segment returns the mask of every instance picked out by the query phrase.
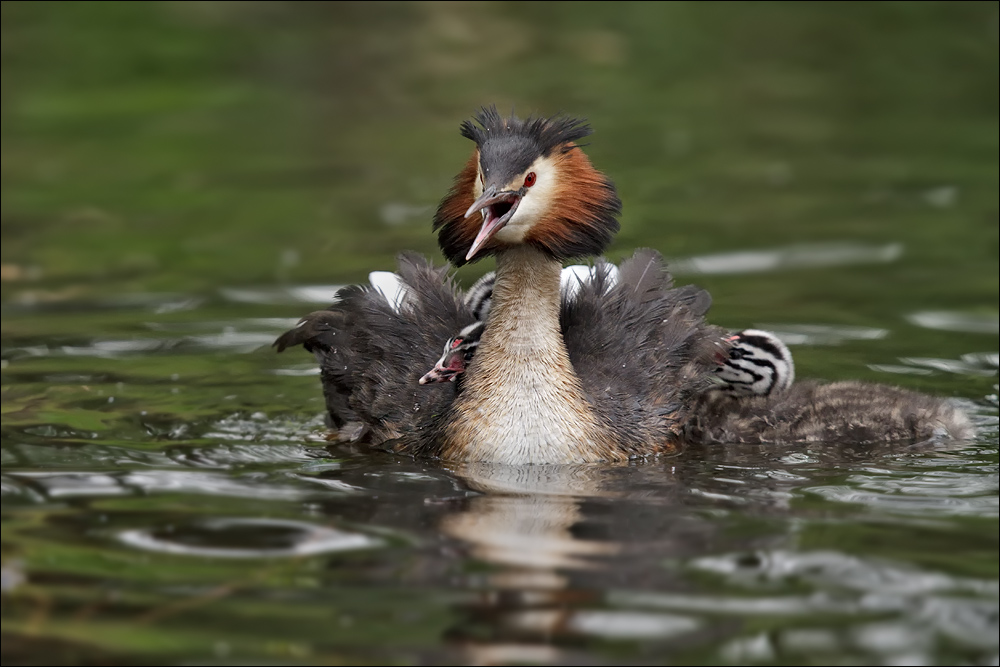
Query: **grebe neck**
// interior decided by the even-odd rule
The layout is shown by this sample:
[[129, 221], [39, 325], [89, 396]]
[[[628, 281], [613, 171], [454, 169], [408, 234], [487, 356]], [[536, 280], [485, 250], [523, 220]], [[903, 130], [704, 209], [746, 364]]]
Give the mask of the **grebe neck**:
[[519, 245], [497, 253], [497, 269], [492, 304], [479, 347], [466, 373], [465, 384], [454, 405], [455, 417], [446, 430], [442, 455], [448, 459], [501, 462], [510, 464], [603, 461], [624, 458], [607, 428], [600, 425], [574, 371], [562, 337], [559, 320], [561, 263], [532, 246]]
[[491, 311], [481, 343], [491, 350], [501, 349], [506, 353], [522, 354], [542, 352], [547, 353], [549, 362], [558, 362], [559, 367], [570, 368], [569, 359], [561, 334], [559, 319], [561, 263], [530, 246], [518, 246], [497, 255], [497, 269]]

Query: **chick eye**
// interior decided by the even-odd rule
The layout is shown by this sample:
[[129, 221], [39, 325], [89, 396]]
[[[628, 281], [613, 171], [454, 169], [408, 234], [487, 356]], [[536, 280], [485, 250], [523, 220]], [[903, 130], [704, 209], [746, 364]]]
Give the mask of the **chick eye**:
[[533, 172], [529, 172], [526, 176], [524, 180], [524, 187], [530, 187], [534, 185], [536, 181], [536, 174]]

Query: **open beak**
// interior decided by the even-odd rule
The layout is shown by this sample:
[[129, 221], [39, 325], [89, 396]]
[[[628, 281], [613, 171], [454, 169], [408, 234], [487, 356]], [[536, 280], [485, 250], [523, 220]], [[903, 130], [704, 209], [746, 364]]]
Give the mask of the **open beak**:
[[482, 212], [483, 224], [465, 259], [470, 260], [511, 218], [515, 212], [523, 195], [516, 191], [497, 191], [497, 186], [493, 185], [488, 188], [469, 208], [465, 214], [465, 218], [469, 218], [478, 211]]
[[440, 383], [456, 380], [458, 374], [455, 370], [449, 369], [438, 365], [419, 379], [418, 383], [422, 385]]
[[422, 385], [449, 382], [454, 382], [460, 374], [466, 370], [466, 366], [464, 354], [452, 352], [452, 345], [457, 346], [461, 343], [461, 339], [453, 338], [446, 343], [445, 353], [432, 369], [420, 378], [418, 382]]

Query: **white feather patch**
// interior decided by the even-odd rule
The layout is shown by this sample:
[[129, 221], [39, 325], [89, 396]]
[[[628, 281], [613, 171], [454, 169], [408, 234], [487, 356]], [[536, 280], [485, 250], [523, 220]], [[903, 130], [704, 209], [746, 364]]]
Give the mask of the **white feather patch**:
[[388, 302], [392, 307], [394, 311], [399, 312], [409, 292], [409, 288], [402, 281], [398, 275], [392, 272], [382, 271], [374, 271], [369, 273], [369, 279], [370, 283]]

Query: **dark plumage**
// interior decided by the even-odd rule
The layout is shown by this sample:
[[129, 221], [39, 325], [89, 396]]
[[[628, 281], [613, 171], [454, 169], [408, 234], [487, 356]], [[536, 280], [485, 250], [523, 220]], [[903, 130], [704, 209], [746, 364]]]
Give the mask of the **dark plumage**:
[[[275, 342], [278, 351], [300, 344], [315, 355], [320, 366], [329, 424], [339, 430], [340, 438], [382, 444], [391, 439], [397, 451], [426, 456], [441, 456], [442, 431], [449, 420], [456, 418], [452, 404], [461, 386], [450, 382], [426, 387], [418, 381], [434, 364], [442, 344], [457, 328], [477, 318], [472, 309], [489, 309], [488, 283], [476, 283], [465, 296], [456, 290], [441, 268], [435, 268], [414, 254], [400, 256], [398, 275], [406, 290], [398, 313], [382, 293], [369, 286], [343, 287], [331, 309], [313, 312]], [[616, 429], [624, 452], [615, 459], [670, 450], [677, 442], [685, 404], [712, 383], [707, 374], [721, 348], [722, 332], [706, 326], [701, 318], [711, 302], [707, 293], [691, 286], [675, 288], [658, 252], [642, 249], [621, 265], [619, 282], [610, 287], [608, 271], [596, 271], [561, 305], [561, 328], [572, 363], [601, 422]], [[649, 368], [677, 378], [675, 384], [666, 386]], [[633, 344], [622, 346], [621, 340], [633, 338]], [[534, 367], [544, 380], [545, 368]]]
[[536, 158], [549, 156], [555, 149], [570, 150], [569, 144], [591, 134], [592, 130], [584, 120], [565, 116], [556, 116], [549, 118], [532, 116], [523, 120], [516, 117], [502, 117], [495, 107], [483, 107], [473, 120], [463, 121], [460, 127], [462, 136], [474, 141], [479, 147], [483, 176], [505, 183], [529, 168]]
[[320, 367], [329, 425], [340, 430], [341, 437], [352, 440], [365, 439], [377, 443], [408, 433], [422, 432], [433, 428], [434, 415], [440, 415], [454, 397], [454, 389], [428, 390], [418, 384], [419, 377], [434, 363], [442, 340], [453, 334], [457, 326], [473, 317], [443, 267], [433, 268], [424, 258], [414, 254], [404, 254], [399, 257], [398, 276], [410, 290], [397, 310], [381, 292], [368, 285], [354, 285], [339, 290], [336, 302], [329, 309], [310, 313], [295, 327], [278, 338], [274, 345], [279, 352], [296, 345], [302, 345], [315, 355]]
[[[642, 249], [621, 265], [616, 284], [601, 261], [568, 299], [560, 291], [561, 262], [570, 257], [601, 254], [617, 230], [621, 205], [612, 182], [593, 167], [575, 141], [590, 132], [584, 122], [569, 118], [503, 118], [491, 107], [461, 128], [477, 145], [433, 219], [441, 248], [455, 265], [491, 254], [498, 264], [489, 300], [483, 283], [463, 297], [443, 270], [414, 255], [402, 255], [390, 298], [383, 287], [353, 286], [341, 290], [334, 306], [311, 314], [274, 343], [279, 350], [300, 344], [317, 355], [329, 420], [343, 438], [365, 441], [416, 455], [456, 460], [515, 464], [613, 461], [673, 451], [686, 437], [701, 442], [907, 437], [917, 438], [942, 427], [956, 437], [959, 420], [939, 400], [890, 388], [853, 383], [793, 385], [787, 392], [739, 398], [729, 392], [707, 391], [729, 345], [721, 330], [704, 322], [710, 295], [696, 287], [675, 287], [658, 253]], [[438, 357], [441, 342], [482, 316], [487, 301], [490, 309], [476, 351], [458, 383], [418, 384]], [[893, 426], [876, 431], [884, 411]]]
[[935, 439], [965, 439], [972, 436], [972, 427], [966, 415], [958, 408], [941, 399], [892, 386], [854, 381], [823, 383], [808, 380], [795, 383], [787, 391], [767, 396], [736, 396], [720, 392], [709, 392], [701, 397], [686, 428], [687, 437], [692, 441], [705, 444], [720, 443], [766, 443], [819, 442], [849, 444], [865, 444], [892, 441], [920, 442]]
[[891, 441], [919, 442], [937, 438], [965, 439], [972, 436], [971, 424], [963, 412], [944, 400], [891, 386], [852, 381], [824, 384], [814, 381], [794, 382], [794, 365], [790, 351], [773, 333], [747, 329], [732, 336], [729, 353], [717, 372], [721, 382], [700, 397], [687, 424], [686, 433], [690, 440], [703, 443], [762, 443], [825, 442], [847, 444], [866, 444]]

